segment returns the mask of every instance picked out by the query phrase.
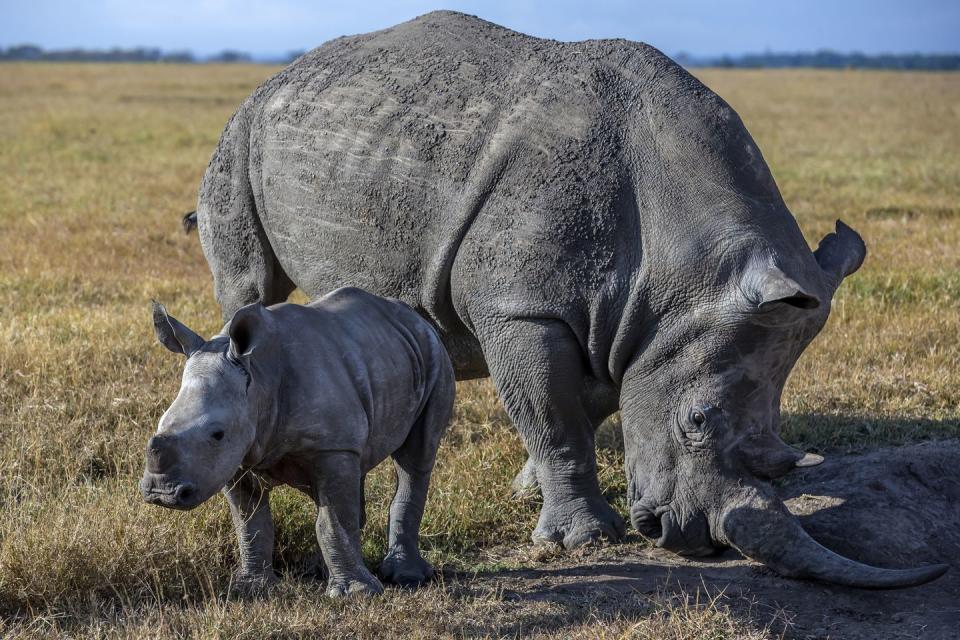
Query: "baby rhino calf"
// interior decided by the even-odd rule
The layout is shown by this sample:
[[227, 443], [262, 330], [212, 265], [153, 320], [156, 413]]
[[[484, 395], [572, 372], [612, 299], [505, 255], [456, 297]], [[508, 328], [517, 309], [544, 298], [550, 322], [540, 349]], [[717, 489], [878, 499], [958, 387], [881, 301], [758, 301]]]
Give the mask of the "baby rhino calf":
[[218, 336], [206, 341], [154, 303], [153, 319], [158, 340], [170, 350], [187, 356], [180, 392], [162, 418], [146, 449], [146, 470], [139, 485], [146, 502], [177, 509], [193, 509], [221, 489], [227, 498], [239, 539], [240, 563], [237, 579], [242, 586], [255, 588], [275, 580], [272, 564], [274, 529], [268, 498], [269, 487], [285, 483], [307, 493], [317, 504], [316, 534], [329, 574], [328, 595], [382, 592], [382, 585], [363, 565], [359, 534], [364, 520], [364, 475], [389, 455], [393, 458], [398, 479], [389, 519], [389, 548], [379, 570], [384, 580], [407, 585], [427, 581], [434, 571], [418, 552], [419, 528], [438, 444], [451, 416], [455, 389], [453, 365], [434, 329], [407, 305], [344, 287], [307, 306], [282, 304], [268, 308], [254, 303], [239, 310]]

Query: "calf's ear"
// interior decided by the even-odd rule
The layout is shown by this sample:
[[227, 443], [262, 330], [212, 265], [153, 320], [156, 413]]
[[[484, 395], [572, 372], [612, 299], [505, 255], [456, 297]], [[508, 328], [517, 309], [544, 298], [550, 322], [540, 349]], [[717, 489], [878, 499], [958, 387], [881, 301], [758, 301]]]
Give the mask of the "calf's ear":
[[827, 276], [835, 290], [844, 278], [857, 271], [864, 261], [866, 254], [866, 247], [861, 237], [858, 233], [841, 221], [837, 219], [835, 232], [829, 234], [822, 239], [814, 254], [817, 262]]
[[200, 348], [205, 343], [204, 339], [173, 317], [168, 314], [164, 306], [153, 300], [152, 305], [152, 313], [155, 332], [159, 342], [172, 352], [189, 356]]
[[255, 303], [243, 307], [237, 311], [230, 322], [229, 335], [230, 339], [229, 352], [230, 356], [237, 359], [248, 359], [260, 345], [264, 343], [267, 337], [270, 323], [269, 311], [261, 303]]

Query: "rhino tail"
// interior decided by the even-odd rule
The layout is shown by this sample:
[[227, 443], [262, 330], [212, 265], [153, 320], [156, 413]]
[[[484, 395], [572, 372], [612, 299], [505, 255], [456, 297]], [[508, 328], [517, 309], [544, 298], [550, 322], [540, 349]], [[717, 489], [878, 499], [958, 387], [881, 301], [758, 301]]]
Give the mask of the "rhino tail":
[[197, 226], [197, 211], [192, 211], [187, 213], [182, 217], [181, 224], [185, 234], [188, 234], [195, 230]]

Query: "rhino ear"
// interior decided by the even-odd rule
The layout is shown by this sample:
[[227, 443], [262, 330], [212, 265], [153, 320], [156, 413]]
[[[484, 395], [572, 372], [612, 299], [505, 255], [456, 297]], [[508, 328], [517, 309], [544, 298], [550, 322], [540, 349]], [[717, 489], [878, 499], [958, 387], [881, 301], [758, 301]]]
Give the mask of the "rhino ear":
[[827, 274], [835, 291], [844, 278], [857, 271], [864, 261], [866, 254], [866, 247], [861, 237], [858, 233], [838, 219], [836, 225], [836, 231], [824, 237], [814, 253], [816, 260], [823, 271]]
[[261, 344], [266, 340], [270, 321], [269, 312], [261, 303], [254, 303], [241, 308], [235, 314], [230, 322], [229, 335], [230, 339], [229, 356], [239, 360], [248, 359]]
[[821, 303], [817, 297], [809, 293], [799, 284], [785, 274], [778, 267], [771, 267], [762, 274], [757, 283], [758, 294], [756, 298], [757, 309], [762, 312], [770, 311], [783, 307], [792, 307], [805, 310], [818, 308]]
[[158, 339], [166, 348], [175, 353], [180, 353], [189, 357], [193, 353], [199, 349], [205, 343], [204, 339], [173, 317], [168, 314], [164, 306], [156, 301], [152, 301], [152, 313], [155, 332]]

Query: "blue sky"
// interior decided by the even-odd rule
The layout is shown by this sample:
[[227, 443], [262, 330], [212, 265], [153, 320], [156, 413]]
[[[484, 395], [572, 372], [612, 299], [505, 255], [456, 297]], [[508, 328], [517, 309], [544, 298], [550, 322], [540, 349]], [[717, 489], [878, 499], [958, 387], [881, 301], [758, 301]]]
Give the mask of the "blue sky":
[[301, 0], [0, 0], [0, 47], [29, 42], [48, 48], [82, 47], [93, 48], [157, 46], [166, 50], [189, 49], [202, 55], [230, 48], [265, 55], [312, 48], [331, 38], [386, 27], [438, 8], [457, 9], [529, 34], [565, 40], [620, 37], [648, 42], [672, 55], [682, 51], [696, 55], [831, 48], [842, 51], [885, 52], [960, 52], [960, 0], [660, 0], [595, 0], [587, 2], [564, 0], [466, 1], [420, 0], [332, 2]]

